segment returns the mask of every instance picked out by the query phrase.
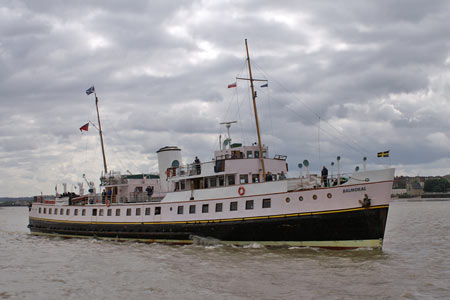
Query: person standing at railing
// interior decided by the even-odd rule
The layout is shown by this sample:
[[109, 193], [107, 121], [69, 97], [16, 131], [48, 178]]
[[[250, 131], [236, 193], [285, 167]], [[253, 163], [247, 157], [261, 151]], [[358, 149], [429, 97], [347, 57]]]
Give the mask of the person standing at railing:
[[152, 186], [148, 186], [146, 189], [147, 194], [149, 199], [150, 199], [153, 193], [153, 188]]
[[328, 174], [328, 170], [324, 165], [321, 173], [322, 181], [323, 186], [326, 187], [328, 186], [328, 179], [327, 181]]
[[197, 156], [196, 156], [194, 161], [197, 173], [198, 176], [201, 172], [201, 168], [200, 161]]

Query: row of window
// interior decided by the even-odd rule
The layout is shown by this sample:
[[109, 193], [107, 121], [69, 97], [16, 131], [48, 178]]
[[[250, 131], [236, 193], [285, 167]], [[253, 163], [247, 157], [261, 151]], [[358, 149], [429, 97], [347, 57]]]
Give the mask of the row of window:
[[[209, 188], [227, 186], [236, 185], [235, 179], [235, 175], [219, 175], [221, 176], [205, 177], [201, 179], [197, 177], [192, 184], [189, 180], [181, 180], [175, 183], [175, 191], [181, 190], [185, 190], [205, 188]], [[261, 182], [261, 178], [260, 174], [252, 174], [250, 178], [248, 174], [239, 174], [239, 184], [257, 183]], [[276, 174], [271, 174], [272, 180], [276, 181], [278, 179]]]
[[[104, 212], [106, 209], [106, 216], [112, 216], [113, 210], [112, 208], [104, 209], [100, 209], [94, 208], [90, 211], [92, 216], [104, 216]], [[71, 209], [68, 208], [64, 210], [64, 208], [48, 208], [48, 214], [61, 215], [70, 215]], [[245, 210], [250, 210], [254, 208], [254, 200], [246, 200], [245, 205]], [[73, 216], [78, 216], [80, 210], [82, 216], [86, 216], [86, 208], [79, 209], [75, 208], [73, 211]], [[235, 201], [230, 202], [229, 211], [238, 211], [238, 203], [239, 202]], [[262, 208], [271, 208], [271, 199], [262, 199]], [[223, 212], [223, 203], [215, 203], [215, 212]], [[202, 204], [201, 209], [202, 213], [209, 213], [209, 204]], [[189, 214], [195, 214], [197, 205], [193, 204], [189, 206]], [[154, 215], [161, 215], [161, 208], [162, 207], [158, 206], [154, 208]], [[184, 214], [184, 206], [177, 206], [177, 214]], [[134, 208], [134, 216], [141, 216], [141, 208]], [[39, 214], [47, 214], [47, 208], [39, 207]], [[132, 208], [126, 208], [126, 216], [132, 216]], [[115, 212], [115, 216], [121, 216], [121, 209], [116, 207]], [[146, 207], [144, 212], [146, 216], [151, 214], [150, 207]], [[169, 208], [172, 210], [172, 207]]]
[[[245, 204], [245, 208], [246, 210], [250, 210], [254, 208], [254, 200], [246, 200]], [[230, 202], [229, 210], [232, 211], [237, 211], [238, 209], [238, 203], [237, 201], [234, 201]], [[271, 206], [271, 199], [263, 199], [262, 204], [262, 208], [270, 208]], [[223, 210], [223, 203], [216, 203], [215, 206], [215, 212], [222, 212]], [[209, 213], [209, 204], [203, 204], [202, 207], [202, 213]], [[196, 213], [196, 205], [189, 205], [189, 214], [193, 214]], [[178, 214], [183, 214], [184, 212], [184, 206], [178, 206], [177, 211]]]

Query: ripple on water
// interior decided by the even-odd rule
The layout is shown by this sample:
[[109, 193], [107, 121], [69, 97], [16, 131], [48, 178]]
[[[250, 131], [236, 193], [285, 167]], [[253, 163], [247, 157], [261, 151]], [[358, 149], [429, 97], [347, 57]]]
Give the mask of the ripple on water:
[[392, 203], [388, 220], [384, 251], [363, 249], [340, 251], [313, 248], [285, 247], [265, 247], [256, 243], [245, 247], [218, 244], [210, 241], [182, 246], [107, 241], [92, 239], [64, 239], [28, 235], [26, 208], [0, 209], [0, 299], [120, 299], [124, 298], [185, 299], [388, 299], [445, 299], [450, 293], [448, 281], [450, 273], [447, 263], [450, 259], [450, 239], [448, 233], [450, 226], [450, 202], [425, 203], [421, 202]]

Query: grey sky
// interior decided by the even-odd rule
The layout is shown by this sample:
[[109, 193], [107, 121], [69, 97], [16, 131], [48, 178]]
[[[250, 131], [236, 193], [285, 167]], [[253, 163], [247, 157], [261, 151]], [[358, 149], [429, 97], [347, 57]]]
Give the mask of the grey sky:
[[209, 160], [218, 146], [218, 136], [225, 133], [219, 122], [236, 120], [240, 122], [231, 128], [234, 141], [250, 144], [256, 141], [254, 120], [250, 109], [247, 84], [240, 81], [237, 89], [226, 89], [236, 76], [246, 76], [244, 38], [248, 39], [255, 77], [269, 79], [269, 89], [258, 88], [258, 102], [264, 143], [271, 147], [271, 154], [287, 154], [291, 175], [299, 173], [296, 165], [304, 159], [309, 159], [313, 170], [318, 171], [324, 163], [328, 165], [338, 155], [343, 156], [344, 172], [351, 172], [367, 155], [369, 168], [382, 168], [389, 164], [389, 159], [376, 159], [377, 151], [391, 150], [391, 161], [401, 175], [444, 175], [450, 173], [450, 41], [450, 5], [447, 1], [112, 1], [1, 1], [0, 10], [0, 196], [17, 196], [53, 193], [55, 183], [82, 181], [82, 173], [97, 182], [103, 167], [98, 136], [94, 128], [81, 135], [78, 128], [90, 120], [96, 122], [94, 96], [86, 96], [85, 90], [94, 83], [99, 98], [109, 168], [120, 172], [157, 172], [156, 150], [169, 144], [182, 147], [184, 162], [191, 162], [196, 154], [203, 161]]

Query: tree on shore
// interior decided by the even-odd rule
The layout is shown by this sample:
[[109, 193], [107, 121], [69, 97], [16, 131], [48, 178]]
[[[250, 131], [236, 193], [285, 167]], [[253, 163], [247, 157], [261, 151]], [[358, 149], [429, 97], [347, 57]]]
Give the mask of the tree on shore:
[[450, 190], [450, 183], [447, 179], [443, 178], [432, 178], [434, 179], [429, 179], [425, 181], [424, 187], [424, 191], [427, 192], [446, 192]]

